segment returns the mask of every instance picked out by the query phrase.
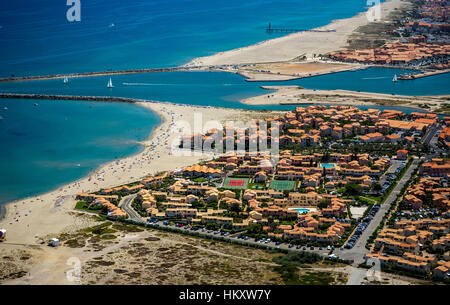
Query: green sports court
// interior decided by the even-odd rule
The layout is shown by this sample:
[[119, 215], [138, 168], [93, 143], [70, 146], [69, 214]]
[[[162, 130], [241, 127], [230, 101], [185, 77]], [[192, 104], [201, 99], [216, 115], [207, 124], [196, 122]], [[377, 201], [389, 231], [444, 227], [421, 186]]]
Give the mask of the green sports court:
[[270, 189], [272, 189], [278, 191], [286, 191], [284, 190], [290, 191], [294, 190], [295, 186], [295, 181], [279, 180], [272, 180], [270, 184]]

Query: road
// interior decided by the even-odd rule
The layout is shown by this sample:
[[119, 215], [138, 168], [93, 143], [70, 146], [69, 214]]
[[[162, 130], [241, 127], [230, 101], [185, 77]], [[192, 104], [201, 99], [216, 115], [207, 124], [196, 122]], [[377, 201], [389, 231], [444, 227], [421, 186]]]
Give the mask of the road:
[[431, 127], [430, 127], [427, 131], [422, 139], [422, 141], [428, 145], [430, 145], [430, 143], [436, 135], [437, 131], [440, 129], [440, 125], [435, 125]]
[[405, 173], [401, 180], [399, 181], [373, 218], [366, 229], [361, 235], [357, 241], [352, 249], [343, 251], [341, 257], [345, 259], [355, 259], [355, 264], [359, 264], [363, 262], [363, 257], [368, 251], [365, 247], [366, 243], [368, 239], [372, 234], [380, 223], [383, 217], [392, 204], [403, 187], [407, 182], [410, 178], [413, 172], [418, 166], [420, 161], [419, 159], [415, 159]]
[[[358, 265], [364, 262], [364, 255], [370, 252], [365, 248], [366, 243], [368, 239], [380, 224], [382, 219], [389, 209], [402, 189], [411, 177], [414, 171], [418, 166], [420, 162], [420, 159], [415, 159], [402, 178], [397, 184], [386, 200], [381, 206], [378, 212], [369, 224], [366, 230], [362, 234], [352, 249], [343, 251], [339, 256], [343, 259], [354, 259], [354, 265]], [[354, 272], [352, 276], [348, 283], [353, 285], [362, 283], [367, 272]]]
[[124, 210], [128, 215], [130, 220], [134, 221], [145, 222], [144, 218], [139, 215], [132, 207], [131, 205], [134, 200], [137, 196], [137, 194], [127, 196], [123, 197], [121, 201], [118, 206]]
[[379, 183], [382, 187], [384, 185], [387, 179], [387, 176], [390, 174], [395, 174], [395, 172], [399, 167], [402, 163], [401, 161], [397, 160], [391, 160], [391, 164], [387, 171], [380, 177]]

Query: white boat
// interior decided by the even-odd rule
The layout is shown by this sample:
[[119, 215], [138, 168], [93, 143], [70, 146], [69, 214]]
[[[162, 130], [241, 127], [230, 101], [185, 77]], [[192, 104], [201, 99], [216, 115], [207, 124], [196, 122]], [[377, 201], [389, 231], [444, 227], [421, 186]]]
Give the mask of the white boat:
[[65, 76], [63, 82], [64, 84], [68, 84], [69, 82], [69, 80], [67, 76]]
[[113, 83], [112, 85], [112, 80], [110, 77], [108, 84], [107, 83], [107, 88], [114, 88]]
[[4, 107], [4, 110], [8, 110], [8, 108], [6, 107]]
[[395, 82], [399, 81], [398, 80], [397, 75], [395, 74], [392, 81]]

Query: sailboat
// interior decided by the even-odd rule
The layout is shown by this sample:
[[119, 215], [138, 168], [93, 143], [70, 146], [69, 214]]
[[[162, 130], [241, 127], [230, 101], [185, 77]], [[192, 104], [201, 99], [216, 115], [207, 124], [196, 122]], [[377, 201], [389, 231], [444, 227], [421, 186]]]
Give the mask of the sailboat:
[[112, 85], [112, 80], [110, 77], [108, 84], [107, 83], [107, 88], [114, 88], [113, 83]]
[[69, 80], [67, 76], [65, 76], [63, 82], [64, 84], [68, 84], [69, 82]]
[[395, 74], [392, 81], [395, 82], [399, 81], [398, 80], [397, 75]]

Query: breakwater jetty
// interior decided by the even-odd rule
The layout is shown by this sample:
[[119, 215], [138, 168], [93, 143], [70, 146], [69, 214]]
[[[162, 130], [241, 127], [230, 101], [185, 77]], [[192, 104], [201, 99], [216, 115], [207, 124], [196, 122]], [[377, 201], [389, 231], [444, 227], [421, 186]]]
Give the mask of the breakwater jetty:
[[440, 70], [426, 71], [421, 73], [409, 74], [402, 76], [399, 77], [400, 80], [411, 80], [423, 78], [427, 77], [441, 74], [448, 73], [450, 72], [450, 69], [446, 69], [444, 70]]
[[29, 99], [52, 100], [69, 100], [76, 101], [74, 100], [83, 101], [87, 101], [110, 102], [135, 103], [144, 102], [158, 102], [151, 100], [135, 99], [131, 98], [102, 96], [85, 96], [63, 95], [36, 94], [30, 94], [8, 93], [0, 93], [0, 98], [17, 99]]
[[130, 74], [160, 73], [165, 72], [193, 71], [198, 67], [171, 67], [169, 68], [143, 69], [125, 70], [110, 71], [92, 72], [75, 73], [63, 74], [47, 75], [37, 76], [12, 76], [8, 78], [0, 78], [0, 82], [28, 81], [39, 80], [57, 79], [72, 78], [92, 77], [103, 76], [123, 75]]

